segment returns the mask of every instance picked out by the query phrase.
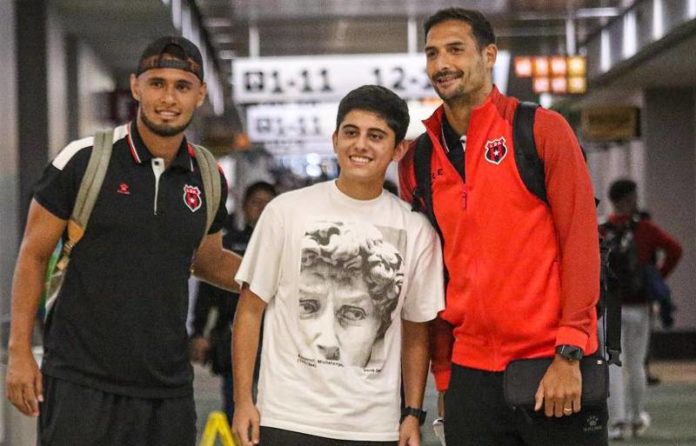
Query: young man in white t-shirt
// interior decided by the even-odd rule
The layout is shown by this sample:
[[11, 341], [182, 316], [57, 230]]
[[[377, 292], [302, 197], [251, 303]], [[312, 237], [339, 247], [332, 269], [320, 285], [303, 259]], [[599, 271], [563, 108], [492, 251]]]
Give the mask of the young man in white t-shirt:
[[[422, 403], [428, 364], [428, 324], [444, 306], [440, 240], [425, 218], [382, 187], [390, 161], [398, 161], [405, 151], [404, 138], [409, 121], [407, 104], [387, 88], [364, 85], [345, 96], [339, 106], [333, 145], [341, 169], [338, 179], [283, 194], [269, 203], [258, 222], [236, 278], [243, 288], [233, 328], [234, 396], [236, 407], [232, 428], [243, 446], [260, 443], [264, 446], [385, 445], [420, 446], [420, 426], [424, 417]], [[262, 316], [265, 312], [258, 406], [252, 400], [252, 378]], [[399, 391], [403, 374], [405, 408], [402, 412]]]

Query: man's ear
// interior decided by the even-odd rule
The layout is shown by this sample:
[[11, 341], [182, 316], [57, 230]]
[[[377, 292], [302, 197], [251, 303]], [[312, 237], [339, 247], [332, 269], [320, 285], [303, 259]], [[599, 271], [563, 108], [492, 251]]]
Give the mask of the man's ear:
[[492, 69], [496, 61], [497, 57], [498, 49], [495, 44], [489, 44], [484, 50], [484, 55], [487, 68]]
[[199, 107], [203, 104], [207, 94], [207, 83], [203, 82], [199, 90], [199, 96], [197, 102], [197, 107]]
[[130, 87], [132, 96], [136, 101], [140, 102], [140, 88], [137, 77], [135, 74], [131, 74], [130, 77]]
[[337, 141], [337, 131], [335, 131], [332, 136], [332, 140], [333, 148], [334, 153], [336, 153]]
[[410, 143], [406, 140], [402, 140], [395, 148], [394, 152], [393, 157], [392, 156], [393, 161], [398, 162], [404, 157], [408, 150], [409, 144]]

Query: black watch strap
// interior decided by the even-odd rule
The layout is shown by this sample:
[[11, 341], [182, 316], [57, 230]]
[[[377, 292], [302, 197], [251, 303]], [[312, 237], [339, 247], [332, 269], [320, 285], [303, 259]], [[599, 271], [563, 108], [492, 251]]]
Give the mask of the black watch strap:
[[570, 361], [580, 361], [583, 357], [583, 350], [579, 347], [572, 345], [559, 345], [556, 349], [556, 353], [562, 357]]
[[403, 422], [407, 416], [413, 416], [417, 418], [419, 422], [419, 425], [423, 425], [425, 421], [427, 413], [426, 411], [419, 408], [414, 408], [407, 405], [402, 411], [400, 422]]

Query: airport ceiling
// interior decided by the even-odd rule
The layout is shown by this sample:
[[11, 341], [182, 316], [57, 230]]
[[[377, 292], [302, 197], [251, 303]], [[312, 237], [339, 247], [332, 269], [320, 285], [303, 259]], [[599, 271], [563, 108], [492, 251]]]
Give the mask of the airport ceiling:
[[[437, 0], [195, 0], [210, 41], [220, 57], [220, 66], [227, 75], [231, 72], [229, 60], [249, 55], [250, 26], [258, 30], [259, 56], [342, 54], [404, 52], [408, 51], [408, 20], [413, 17], [418, 25], [417, 48], [422, 47], [424, 39], [420, 28], [424, 18], [439, 9], [454, 4], [481, 10], [489, 16], [499, 37], [499, 46], [518, 54], [563, 52], [566, 47], [566, 19], [574, 15], [577, 41], [581, 42], [619, 11], [621, 6], [633, 2], [624, 0]], [[85, 40], [110, 65], [119, 79], [125, 80], [136, 62], [139, 53], [149, 40], [158, 35], [176, 32], [171, 23], [169, 8], [162, 0], [49, 0], [50, 7], [54, 9], [67, 30]], [[662, 62], [676, 61], [684, 73], [696, 73], [696, 58], [684, 58], [683, 55], [696, 53], [696, 39], [690, 38], [674, 49], [662, 48]], [[635, 69], [630, 79], [642, 85], [665, 82], [664, 72], [652, 64], [644, 75]]]

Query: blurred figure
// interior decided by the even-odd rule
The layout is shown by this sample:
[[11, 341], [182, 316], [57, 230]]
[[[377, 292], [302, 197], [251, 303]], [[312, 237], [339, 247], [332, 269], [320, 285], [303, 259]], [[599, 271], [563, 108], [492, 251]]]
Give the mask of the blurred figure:
[[[644, 366], [649, 343], [652, 299], [666, 301], [669, 297], [669, 291], [663, 281], [673, 270], [681, 257], [682, 251], [680, 244], [669, 234], [651, 221], [648, 214], [638, 210], [637, 190], [636, 183], [629, 179], [620, 179], [611, 184], [608, 194], [614, 211], [600, 229], [611, 247], [610, 266], [618, 284], [609, 291], [617, 293], [622, 306], [622, 334], [621, 339], [623, 368], [610, 366], [610, 391], [609, 406], [610, 424], [609, 435], [611, 439], [622, 439], [630, 435], [641, 436], [650, 425], [650, 416], [645, 410], [643, 399], [646, 387], [646, 371]], [[670, 310], [663, 310], [663, 323], [671, 324], [671, 298], [665, 304]], [[663, 260], [656, 264], [659, 253], [663, 254]]]
[[[210, 365], [213, 373], [222, 379], [221, 388], [225, 411], [231, 424], [234, 412], [231, 346], [231, 326], [239, 297], [238, 293], [228, 291], [200, 281], [195, 302], [192, 324], [193, 328], [190, 344], [191, 357], [192, 361]], [[243, 256], [256, 224], [264, 208], [277, 195], [274, 186], [266, 182], [257, 182], [250, 185], [245, 192], [242, 204], [245, 226], [241, 231], [233, 227], [223, 236], [223, 246]]]

